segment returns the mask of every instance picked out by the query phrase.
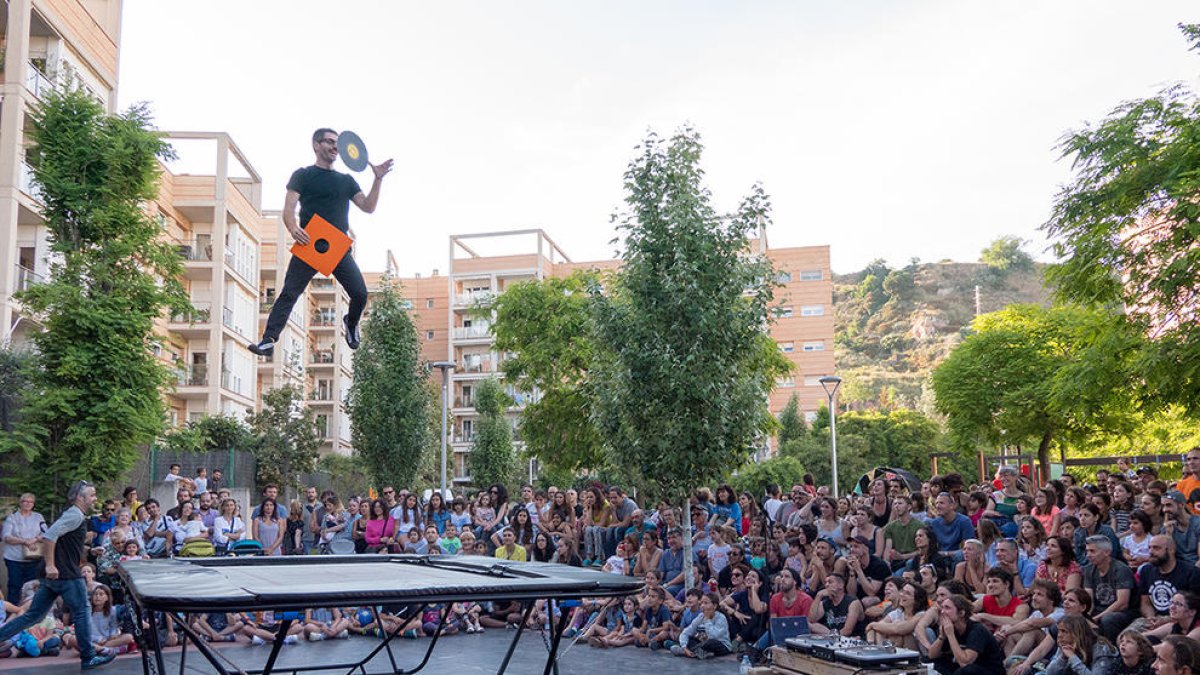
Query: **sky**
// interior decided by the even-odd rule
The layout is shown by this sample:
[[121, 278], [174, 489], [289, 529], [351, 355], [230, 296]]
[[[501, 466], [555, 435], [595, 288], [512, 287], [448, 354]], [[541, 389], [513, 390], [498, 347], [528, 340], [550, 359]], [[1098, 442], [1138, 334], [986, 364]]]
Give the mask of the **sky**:
[[[118, 105], [148, 101], [160, 130], [228, 131], [264, 180], [264, 209], [280, 208], [290, 172], [313, 162], [309, 136], [319, 126], [353, 130], [363, 138], [373, 162], [390, 157], [396, 161], [375, 214], [352, 213], [361, 268], [380, 272], [390, 248], [403, 275], [446, 268], [448, 235], [541, 227], [576, 261], [614, 257], [612, 214], [623, 205], [622, 175], [638, 144], [651, 129], [662, 136], [692, 124], [706, 144], [703, 165], [716, 208], [731, 211], [757, 181], [771, 197], [774, 210], [767, 238], [772, 247], [830, 244], [834, 272], [851, 273], [877, 257], [902, 265], [911, 259], [973, 261], [987, 244], [1001, 235], [1021, 236], [1038, 259], [1052, 259], [1040, 229], [1072, 170], [1055, 146], [1065, 132], [1099, 121], [1121, 101], [1148, 96], [1175, 82], [1198, 83], [1200, 54], [1189, 52], [1176, 24], [1200, 21], [1200, 3], [1185, 1], [1070, 0], [1016, 3], [957, 0], [756, 1], [644, 0], [489, 2], [478, 1], [124, 0]], [[370, 173], [355, 174], [365, 191]]]

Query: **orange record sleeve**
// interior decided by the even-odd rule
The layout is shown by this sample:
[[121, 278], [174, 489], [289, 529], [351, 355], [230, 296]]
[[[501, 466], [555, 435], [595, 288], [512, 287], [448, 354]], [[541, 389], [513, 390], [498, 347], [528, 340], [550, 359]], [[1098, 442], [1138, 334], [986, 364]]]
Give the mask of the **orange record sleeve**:
[[303, 245], [295, 243], [290, 252], [325, 276], [331, 276], [333, 272], [353, 243], [349, 236], [318, 215], [313, 215], [305, 229], [310, 239], [309, 244]]

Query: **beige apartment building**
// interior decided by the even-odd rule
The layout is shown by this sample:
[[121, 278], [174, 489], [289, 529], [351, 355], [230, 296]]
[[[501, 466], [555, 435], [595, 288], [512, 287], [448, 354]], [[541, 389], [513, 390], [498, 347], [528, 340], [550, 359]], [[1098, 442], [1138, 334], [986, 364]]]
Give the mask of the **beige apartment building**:
[[[519, 282], [567, 276], [579, 269], [613, 270], [620, 266], [617, 260], [573, 261], [544, 230], [532, 229], [451, 236], [447, 276], [399, 278], [404, 296], [411, 303], [426, 360], [450, 360], [456, 364], [450, 379], [452, 473], [456, 482], [470, 481], [469, 454], [478, 421], [472, 396], [480, 380], [502, 376], [504, 355], [495, 351], [488, 321], [470, 310], [478, 301], [493, 297]], [[803, 412], [811, 418], [827, 399], [818, 379], [834, 372], [832, 287], [829, 246], [770, 248], [764, 231], [753, 243], [754, 251], [767, 253], [774, 265], [780, 285], [776, 293], [777, 316], [770, 333], [795, 367], [793, 374], [779, 382], [770, 396], [770, 410], [778, 416], [795, 393]], [[515, 403], [508, 411], [519, 441], [517, 418], [524, 405], [537, 398], [537, 393], [510, 391]], [[377, 288], [380, 276], [368, 276], [368, 287]], [[487, 252], [498, 247], [503, 253]]]
[[0, 344], [22, 344], [30, 333], [41, 329], [36, 318], [12, 298], [14, 293], [46, 279], [49, 267], [48, 246], [40, 212], [40, 198], [25, 157], [27, 119], [29, 111], [48, 92], [72, 83], [85, 88], [111, 112], [115, 109], [122, 5], [121, 0], [8, 0], [0, 14], [4, 39], [0, 69], [0, 248]]

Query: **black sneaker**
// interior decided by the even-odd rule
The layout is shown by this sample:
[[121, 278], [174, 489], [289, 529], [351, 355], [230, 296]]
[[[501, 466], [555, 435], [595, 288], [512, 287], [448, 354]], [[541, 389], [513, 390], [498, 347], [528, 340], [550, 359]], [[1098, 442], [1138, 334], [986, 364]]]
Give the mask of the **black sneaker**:
[[258, 343], [251, 343], [247, 345], [248, 350], [257, 355], [265, 357], [272, 357], [275, 346], [275, 341], [273, 340], [264, 339]]
[[97, 653], [89, 660], [81, 662], [81, 670], [89, 670], [103, 666], [113, 661], [115, 657], [115, 654], [109, 653]]
[[348, 322], [348, 315], [344, 315], [342, 320], [345, 331], [345, 339], [350, 349], [355, 350], [360, 346], [360, 338], [357, 325], [352, 329], [351, 329]]

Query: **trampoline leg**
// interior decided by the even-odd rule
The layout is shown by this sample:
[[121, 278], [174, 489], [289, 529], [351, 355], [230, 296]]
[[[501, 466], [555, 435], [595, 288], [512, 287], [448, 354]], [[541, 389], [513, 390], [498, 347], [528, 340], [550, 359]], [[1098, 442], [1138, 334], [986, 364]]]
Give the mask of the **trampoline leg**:
[[[156, 675], [161, 675], [165, 673], [165, 665], [162, 653], [162, 645], [159, 639], [157, 622], [154, 610], [149, 610], [147, 614], [149, 629], [149, 642], [152, 647], [153, 653], [153, 669]], [[149, 658], [144, 661], [144, 667], [151, 665]]]
[[187, 647], [187, 643], [189, 639], [195, 644], [196, 648], [209, 662], [212, 667], [221, 675], [229, 675], [229, 671], [218, 659], [212, 649], [206, 644], [201, 636], [188, 624], [185, 622], [180, 624], [180, 628], [184, 631], [183, 651], [181, 654], [181, 669], [183, 668], [184, 658]]
[[449, 616], [454, 603], [447, 603], [438, 626], [422, 661], [414, 669], [400, 671], [396, 671], [397, 675], [410, 675], [423, 669], [426, 665], [436, 645]]
[[496, 675], [504, 675], [517, 646], [526, 624], [533, 611], [534, 603], [530, 602], [527, 607], [522, 619], [499, 668]]
[[[558, 671], [557, 655], [562, 636], [570, 620], [570, 613], [562, 610], [558, 623], [553, 629], [550, 647], [546, 665], [544, 670], [543, 675], [550, 675], [552, 671], [557, 675]], [[553, 616], [553, 605], [551, 600], [547, 600], [548, 614], [549, 618]]]
[[179, 621], [180, 629], [184, 631], [184, 638], [181, 642], [180, 663], [179, 673], [182, 675], [186, 672], [186, 660], [188, 644], [187, 627], [189, 628], [186, 615], [180, 614], [176, 614], [175, 619]]
[[281, 621], [267, 661], [262, 671], [262, 675], [270, 675], [273, 671], [278, 655], [283, 645], [283, 643], [293, 622], [291, 619], [285, 619]]
[[[380, 633], [383, 637], [381, 644], [376, 647], [356, 666], [351, 668], [346, 674], [349, 675], [357, 668], [365, 673], [365, 665], [377, 655], [378, 653], [386, 648], [392, 667], [393, 672], [402, 672], [396, 664], [393, 652], [391, 650], [390, 643], [403, 628], [403, 622], [396, 632], [388, 633], [384, 633], [378, 611], [372, 606], [372, 610], [380, 627]], [[420, 616], [429, 605], [426, 604], [421, 606], [416, 614], [408, 616]]]

